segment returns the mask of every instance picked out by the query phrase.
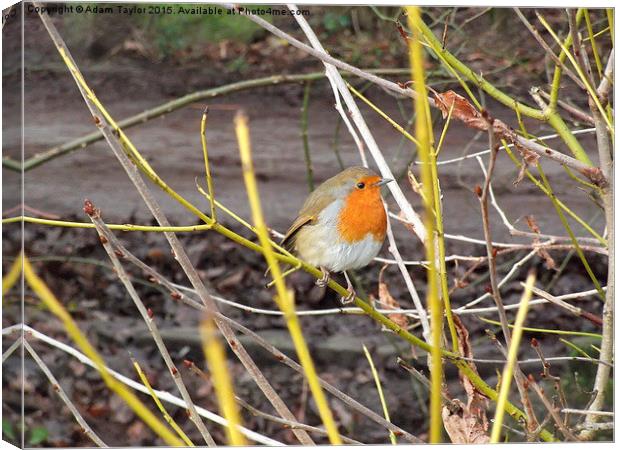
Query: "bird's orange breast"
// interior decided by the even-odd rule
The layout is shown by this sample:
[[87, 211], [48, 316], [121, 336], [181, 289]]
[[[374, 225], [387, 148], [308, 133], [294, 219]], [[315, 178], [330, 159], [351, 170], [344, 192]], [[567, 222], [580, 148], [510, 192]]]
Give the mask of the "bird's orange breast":
[[355, 190], [348, 195], [345, 200], [338, 219], [338, 229], [340, 236], [345, 242], [354, 243], [364, 239], [370, 233], [376, 241], [382, 241], [385, 239], [387, 220], [380, 193], [380, 187], [372, 187], [364, 190]]

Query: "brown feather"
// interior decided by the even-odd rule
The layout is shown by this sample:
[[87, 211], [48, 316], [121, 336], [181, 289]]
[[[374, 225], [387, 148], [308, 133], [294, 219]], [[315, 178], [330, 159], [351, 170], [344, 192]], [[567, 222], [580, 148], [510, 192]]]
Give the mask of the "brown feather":
[[316, 218], [305, 216], [299, 216], [294, 222], [291, 226], [282, 240], [280, 244], [282, 246], [289, 249], [292, 247], [293, 241], [296, 234], [303, 226], [312, 222]]

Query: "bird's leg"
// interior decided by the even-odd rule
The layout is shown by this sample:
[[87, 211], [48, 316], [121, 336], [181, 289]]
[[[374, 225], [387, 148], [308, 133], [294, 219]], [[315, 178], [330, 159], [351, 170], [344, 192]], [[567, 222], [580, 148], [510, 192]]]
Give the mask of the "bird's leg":
[[319, 279], [314, 283], [321, 288], [326, 287], [330, 279], [330, 273], [327, 269], [322, 266], [319, 267], [323, 275], [322, 278]]
[[347, 304], [352, 303], [356, 296], [356, 293], [352, 284], [345, 270], [344, 272], [345, 278], [347, 282], [347, 291], [350, 293], [345, 297], [341, 297], [341, 302], [343, 305]]

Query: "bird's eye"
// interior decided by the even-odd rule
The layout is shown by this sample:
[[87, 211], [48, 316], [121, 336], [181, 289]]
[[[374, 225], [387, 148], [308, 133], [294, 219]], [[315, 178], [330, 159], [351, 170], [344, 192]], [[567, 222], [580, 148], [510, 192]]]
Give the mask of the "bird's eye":
[[359, 189], [363, 189], [365, 187], [365, 183], [364, 182], [360, 182], [356, 184], [356, 187]]

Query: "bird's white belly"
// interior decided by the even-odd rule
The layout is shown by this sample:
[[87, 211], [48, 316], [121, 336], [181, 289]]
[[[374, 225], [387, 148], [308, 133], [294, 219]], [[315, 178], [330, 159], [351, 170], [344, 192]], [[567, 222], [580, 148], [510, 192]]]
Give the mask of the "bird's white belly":
[[314, 226], [302, 227], [296, 240], [296, 250], [301, 258], [311, 264], [324, 267], [330, 271], [339, 272], [361, 268], [369, 264], [382, 248], [382, 241], [376, 241], [371, 233], [367, 234], [365, 238], [354, 243], [345, 242], [340, 238], [336, 227]]

